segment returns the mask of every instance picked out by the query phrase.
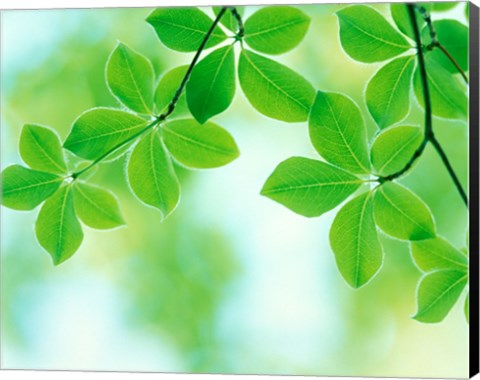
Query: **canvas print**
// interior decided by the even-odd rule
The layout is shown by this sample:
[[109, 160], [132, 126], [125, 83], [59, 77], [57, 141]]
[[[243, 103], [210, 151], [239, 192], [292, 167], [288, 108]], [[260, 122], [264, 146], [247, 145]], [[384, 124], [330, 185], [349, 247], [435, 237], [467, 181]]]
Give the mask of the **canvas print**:
[[1, 365], [3, 369], [27, 369], [296, 375], [466, 378], [479, 367], [471, 355], [478, 347], [478, 260], [478, 223], [478, 202], [470, 199], [478, 196], [474, 136], [478, 136], [478, 72], [471, 63], [478, 60], [478, 8], [468, 2], [418, 3], [391, 3], [184, 7], [26, 10], [1, 12]]

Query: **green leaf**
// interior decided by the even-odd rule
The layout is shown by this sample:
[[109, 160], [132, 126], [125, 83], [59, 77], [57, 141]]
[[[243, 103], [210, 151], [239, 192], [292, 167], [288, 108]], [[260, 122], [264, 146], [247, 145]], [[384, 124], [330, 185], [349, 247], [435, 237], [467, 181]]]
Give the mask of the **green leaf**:
[[365, 174], [370, 172], [370, 165], [368, 157], [368, 148], [365, 125], [360, 111], [357, 105], [349, 98], [341, 94], [333, 93], [318, 91], [309, 116], [309, 130], [310, 138], [315, 148], [319, 154], [329, 162], [353, 173]]
[[[409, 37], [413, 40], [415, 40], [415, 37], [412, 25], [410, 19], [407, 4], [405, 3], [390, 3], [390, 8], [393, 20], [400, 31]], [[420, 30], [424, 24], [425, 26], [425, 21], [423, 17], [420, 12], [416, 11], [415, 12], [417, 24]], [[431, 6], [429, 3], [421, 3], [420, 5], [430, 12]]]
[[[237, 32], [239, 26], [237, 21], [230, 10], [227, 10], [222, 17], [220, 21], [223, 25], [233, 32]], [[215, 16], [218, 16], [222, 8], [223, 7], [217, 6], [212, 7]], [[237, 11], [240, 16], [243, 16], [244, 12], [244, 7], [242, 6], [235, 6], [235, 7]]]
[[[184, 65], [175, 68], [165, 73], [161, 78], [156, 88], [155, 95], [155, 103], [157, 110], [161, 113], [165, 112], [168, 106], [174, 97], [188, 69], [189, 65]], [[184, 91], [176, 104], [175, 110], [170, 117], [184, 115], [189, 113], [189, 112]]]
[[245, 42], [252, 48], [260, 52], [268, 54], [280, 54], [289, 51], [299, 44], [304, 37], [308, 29], [310, 23], [310, 19], [305, 13], [298, 9], [290, 6], [268, 6], [257, 11], [246, 20], [245, 27]]
[[465, 301], [464, 308], [464, 313], [467, 321], [469, 324], [469, 293], [468, 291]]
[[318, 216], [332, 209], [341, 203], [361, 185], [362, 181], [349, 173], [332, 165], [319, 161], [301, 157], [292, 157], [280, 163], [264, 184], [261, 194], [285, 206], [296, 213], [308, 217]]
[[78, 156], [86, 159], [93, 160], [105, 154], [126, 140], [133, 137], [145, 128], [147, 124], [145, 120], [135, 115], [119, 110], [104, 108], [95, 108], [85, 112], [76, 119], [69, 135], [64, 143], [64, 147]]
[[165, 145], [174, 158], [182, 164], [188, 167], [195, 168], [213, 168], [225, 165], [236, 159], [239, 155], [239, 150], [232, 136], [226, 130], [211, 122], [201, 125], [192, 119], [173, 120], [162, 127], [164, 141]]
[[111, 229], [125, 224], [119, 208], [118, 202], [114, 195], [110, 191], [82, 182], [76, 182], [73, 187], [73, 193], [75, 208], [77, 214], [81, 221], [90, 227], [98, 229]]
[[159, 209], [162, 215], [165, 219], [175, 208], [178, 203], [180, 195], [180, 187], [171, 162], [170, 158], [165, 150], [159, 135], [156, 131], [152, 131], [141, 139], [134, 149], [130, 157], [128, 165], [128, 177], [130, 185], [135, 195], [144, 203]]
[[351, 287], [358, 288], [366, 284], [379, 270], [383, 261], [383, 252], [378, 237], [373, 215], [373, 198], [371, 192], [365, 192], [345, 204], [336, 215], [330, 231], [330, 244], [335, 255], [336, 262], [340, 272]]
[[371, 160], [377, 174], [384, 177], [398, 172], [405, 167], [422, 143], [423, 139], [423, 129], [413, 126], [395, 126], [382, 131], [376, 138], [373, 143], [371, 150]]
[[411, 250], [413, 258], [416, 264], [422, 271], [427, 272], [443, 269], [451, 269], [468, 272], [468, 257], [454, 247], [447, 241], [440, 237], [434, 237], [436, 238], [413, 242], [411, 244]]
[[303, 77], [289, 68], [272, 60], [247, 50], [243, 50], [240, 56], [239, 65], [239, 78], [242, 89], [249, 101], [256, 110], [267, 116], [279, 120], [290, 122], [301, 122], [307, 120], [311, 105], [315, 96], [315, 91], [312, 85]]
[[23, 161], [33, 169], [52, 173], [65, 174], [67, 169], [59, 137], [54, 131], [49, 128], [38, 125], [30, 124], [26, 124], [23, 128], [21, 133], [19, 150]]
[[83, 232], [75, 212], [72, 194], [70, 185], [62, 187], [50, 198], [45, 202], [40, 211], [35, 226], [37, 238], [40, 244], [52, 257], [54, 264], [57, 265], [63, 262], [72, 256], [78, 249], [83, 239]]
[[413, 318], [420, 322], [431, 323], [436, 323], [442, 321], [447, 315], [458, 299], [467, 282], [468, 275], [465, 272], [453, 270], [442, 270], [426, 274], [420, 281], [417, 291], [417, 313]]
[[396, 58], [379, 69], [370, 80], [367, 86], [366, 95], [366, 102], [370, 113], [377, 124], [381, 129], [385, 128], [404, 119], [406, 117], [410, 107], [410, 92], [412, 81], [412, 76], [415, 64], [414, 56]]
[[187, 102], [192, 115], [201, 123], [206, 122], [209, 118], [222, 112], [228, 108], [232, 101], [235, 91], [235, 73], [234, 52], [233, 45], [229, 45], [213, 51], [199, 62], [194, 68], [186, 88]]
[[376, 224], [386, 233], [393, 237], [404, 240], [421, 240], [435, 237], [435, 227], [433, 217], [430, 211], [424, 202], [416, 195], [406, 188], [398, 184], [391, 182], [386, 182], [377, 189], [374, 199], [374, 212]]
[[153, 105], [154, 72], [151, 62], [145, 57], [122, 43], [119, 42], [109, 57], [106, 66], [106, 80], [109, 88], [114, 96], [123, 104], [132, 110], [141, 114], [150, 114]]
[[434, 11], [440, 12], [449, 10], [456, 6], [459, 3], [457, 2], [433, 2], [432, 5]]
[[[208, 31], [213, 23], [213, 20], [200, 10], [194, 7], [188, 7], [178, 8], [164, 7], [155, 9], [147, 18], [146, 20], [156, 31], [158, 37], [164, 45], [174, 50], [185, 52], [196, 51], [200, 46]], [[217, 25], [212, 33], [205, 46], [207, 48], [214, 46], [228, 38], [218, 25]]]
[[[468, 71], [469, 67], [468, 55], [469, 49], [469, 32], [467, 26], [456, 20], [446, 19], [435, 21], [434, 20], [433, 25], [437, 34], [438, 39], [442, 45], [451, 55], [464, 71]], [[435, 48], [431, 51], [427, 52], [431, 59], [435, 60], [443, 67], [450, 72], [457, 73], [458, 71], [455, 66], [439, 48]], [[429, 42], [429, 30], [426, 26], [422, 32], [422, 39]]]
[[340, 40], [343, 48], [348, 55], [355, 60], [368, 63], [373, 62], [383, 61], [396, 56], [411, 48], [411, 46], [403, 36], [395, 30], [381, 14], [369, 6], [361, 5], [352, 5], [337, 12], [340, 25]]
[[[460, 79], [454, 76], [437, 62], [426, 55], [426, 68], [432, 108], [432, 113], [437, 116], [449, 119], [465, 119], [468, 113], [468, 101], [465, 84], [460, 81]], [[423, 89], [422, 85], [420, 72], [417, 67], [414, 77], [414, 88], [416, 96], [421, 106], [424, 107]]]
[[2, 196], [1, 203], [6, 207], [17, 210], [32, 210], [55, 192], [59, 187], [63, 180], [63, 178], [53, 174], [29, 169], [19, 165], [13, 165], [8, 167], [3, 171], [1, 176], [2, 190]]

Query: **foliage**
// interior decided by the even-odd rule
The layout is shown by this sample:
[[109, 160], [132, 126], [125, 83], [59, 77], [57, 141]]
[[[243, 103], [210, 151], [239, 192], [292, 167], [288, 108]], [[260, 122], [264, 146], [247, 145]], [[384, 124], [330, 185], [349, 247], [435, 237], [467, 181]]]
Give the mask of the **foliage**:
[[[429, 142], [435, 148], [464, 201], [466, 196], [450, 163], [434, 133], [431, 115], [454, 120], [465, 120], [467, 113], [468, 28], [457, 21], [446, 19], [431, 21], [429, 13], [446, 10], [443, 6], [391, 4], [392, 23], [372, 7], [364, 5], [347, 6], [337, 12], [340, 42], [346, 54], [355, 61], [381, 64], [365, 87], [364, 100], [369, 113], [379, 130], [372, 140], [368, 134], [362, 107], [346, 94], [318, 90], [302, 75], [266, 55], [278, 55], [289, 51], [300, 44], [310, 25], [310, 17], [297, 8], [289, 6], [262, 7], [243, 21], [243, 7], [213, 7], [214, 21], [199, 8], [157, 8], [146, 19], [164, 45], [179, 52], [196, 52], [191, 63], [170, 69], [158, 78], [149, 59], [120, 41], [106, 60], [105, 83], [122, 108], [99, 107], [87, 110], [76, 119], [63, 145], [54, 130], [44, 126], [26, 123], [21, 134], [19, 152], [27, 167], [13, 164], [2, 171], [2, 205], [17, 210], [31, 210], [42, 204], [35, 227], [38, 242], [52, 257], [54, 264], [60, 264], [72, 256], [83, 240], [82, 223], [95, 229], [112, 229], [125, 224], [117, 199], [111, 191], [90, 183], [86, 174], [101, 164], [122, 155], [127, 155], [127, 180], [134, 195], [143, 203], [159, 210], [162, 218], [168, 217], [180, 203], [181, 191], [174, 162], [191, 169], [209, 169], [225, 166], [240, 156], [234, 137], [226, 129], [209, 120], [229, 109], [239, 86], [255, 110], [268, 117], [290, 123], [307, 121], [310, 141], [321, 159], [291, 157], [280, 163], [264, 183], [261, 194], [306, 217], [317, 217], [339, 206], [330, 231], [330, 243], [340, 273], [351, 287], [360, 288], [372, 280], [382, 267], [385, 253], [379, 234], [410, 242], [413, 260], [423, 274], [417, 290], [418, 311], [414, 318], [422, 322], [440, 322], [448, 313], [468, 283], [468, 257], [438, 235], [433, 214], [422, 198], [398, 182], [414, 167]], [[412, 113], [413, 93], [424, 111], [424, 122], [402, 122]], [[468, 296], [464, 307], [468, 318]]]

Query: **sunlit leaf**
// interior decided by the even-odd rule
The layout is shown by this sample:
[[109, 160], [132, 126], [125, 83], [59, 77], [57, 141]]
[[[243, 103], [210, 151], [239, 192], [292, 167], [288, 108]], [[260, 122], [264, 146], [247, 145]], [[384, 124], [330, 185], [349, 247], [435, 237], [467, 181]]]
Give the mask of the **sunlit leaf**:
[[128, 168], [128, 178], [130, 186], [137, 197], [144, 203], [159, 209], [165, 219], [175, 208], [178, 203], [180, 195], [180, 187], [170, 159], [163, 145], [159, 135], [156, 131], [152, 131], [143, 137], [135, 147], [129, 159]]
[[69, 135], [64, 143], [64, 147], [78, 156], [86, 159], [93, 160], [105, 154], [122, 142], [134, 136], [146, 127], [147, 122], [143, 119], [130, 113], [118, 110], [105, 108], [96, 108], [87, 111], [78, 117], [75, 121]]
[[411, 159], [416, 150], [419, 148], [423, 140], [423, 129], [413, 126], [395, 126], [382, 131], [376, 138], [373, 143], [371, 150], [371, 160], [377, 174], [381, 176], [387, 176], [398, 172], [404, 168]]
[[252, 48], [260, 52], [270, 54], [280, 54], [289, 51], [299, 44], [307, 32], [310, 21], [310, 19], [305, 13], [298, 9], [290, 6], [268, 6], [257, 11], [246, 20], [245, 25], [245, 42]]
[[261, 194], [285, 206], [291, 210], [306, 217], [312, 217], [319, 216], [340, 204], [360, 186], [362, 181], [348, 172], [329, 164], [319, 161], [301, 157], [292, 157], [280, 163], [264, 184]]
[[358, 61], [365, 62], [374, 62], [383, 61], [396, 56], [408, 50], [411, 46], [403, 36], [395, 30], [381, 14], [369, 6], [361, 5], [352, 5], [337, 12], [340, 25], [340, 38], [342, 46], [346, 53], [352, 58]]
[[20, 139], [19, 151], [23, 161], [33, 169], [52, 173], [65, 174], [67, 169], [60, 140], [58, 136], [52, 129], [38, 125], [31, 124], [27, 124], [23, 127]]
[[[465, 84], [461, 82], [461, 79], [454, 76], [436, 61], [432, 59], [427, 54], [426, 58], [426, 68], [433, 115], [450, 119], [462, 119], [466, 118], [468, 111], [468, 101]], [[423, 88], [419, 68], [416, 69], [414, 77], [414, 88], [417, 99], [422, 107], [424, 107], [424, 103]]]
[[[183, 65], [175, 68], [167, 72], [162, 76], [157, 85], [154, 98], [156, 107], [160, 114], [161, 113], [165, 112], [168, 106], [174, 97], [188, 69], [189, 65]], [[175, 108], [175, 110], [172, 116], [181, 116], [189, 113], [187, 104], [185, 92], [183, 92], [177, 102]]]
[[358, 288], [366, 284], [379, 270], [383, 261], [383, 254], [381, 246], [379, 242], [373, 215], [373, 198], [371, 192], [365, 192], [345, 204], [336, 215], [330, 231], [330, 244], [335, 255], [336, 262], [340, 272], [347, 282], [354, 288]]
[[365, 125], [360, 111], [357, 105], [349, 98], [341, 94], [323, 92], [319, 91], [316, 97], [309, 116], [309, 132], [312, 143], [319, 154], [329, 162], [353, 173], [364, 174], [370, 172], [370, 165], [368, 157], [368, 148]]
[[72, 256], [78, 249], [83, 239], [83, 231], [75, 213], [73, 199], [70, 185], [62, 187], [50, 198], [46, 201], [40, 210], [35, 226], [37, 238], [40, 244], [52, 257], [54, 264], [57, 265], [63, 262]]
[[182, 164], [192, 168], [212, 168], [222, 166], [228, 164], [239, 156], [239, 150], [232, 136], [226, 130], [211, 122], [201, 125], [192, 119], [183, 119], [169, 122], [162, 128], [164, 141], [167, 148], [174, 158]]
[[289, 68], [279, 63], [247, 50], [243, 50], [240, 56], [239, 67], [239, 78], [242, 89], [251, 104], [261, 113], [272, 118], [289, 122], [299, 122], [307, 120], [311, 105], [315, 96], [315, 91], [311, 84], [303, 77]]
[[[184, 52], [196, 51], [200, 46], [208, 31], [214, 21], [198, 8], [190, 7], [176, 8], [166, 7], [156, 9], [145, 19], [155, 30], [160, 41], [171, 49]], [[214, 46], [228, 38], [218, 25], [217, 25], [204, 47], [208, 48]]]
[[[469, 32], [467, 26], [456, 20], [448, 19], [434, 21], [433, 23], [438, 39], [442, 45], [461, 67], [464, 71], [468, 71], [469, 67], [468, 53], [469, 51]], [[457, 73], [458, 70], [448, 57], [438, 48], [435, 48], [431, 51], [427, 52], [430, 58], [435, 60], [444, 68], [453, 73]], [[428, 41], [429, 35], [429, 30], [426, 26], [422, 32], [422, 38], [426, 41]]]
[[73, 193], [75, 208], [77, 214], [81, 221], [90, 227], [98, 229], [111, 229], [125, 224], [119, 208], [118, 202], [114, 195], [109, 191], [86, 183], [76, 182], [73, 186]]
[[233, 99], [236, 79], [235, 74], [235, 66], [233, 45], [229, 45], [213, 51], [200, 61], [194, 68], [186, 87], [187, 102], [192, 115], [201, 123], [203, 123], [213, 116], [222, 112], [229, 107]]
[[386, 233], [393, 237], [404, 240], [416, 240], [429, 239], [435, 237], [435, 227], [433, 217], [430, 211], [424, 202], [416, 195], [406, 188], [398, 184], [391, 182], [386, 182], [377, 189], [374, 199], [374, 212], [376, 224]]
[[454, 247], [447, 241], [440, 237], [435, 237], [434, 239], [430, 239], [413, 242], [411, 242], [411, 249], [412, 255], [416, 264], [422, 271], [427, 272], [441, 269], [468, 270], [468, 257]]
[[373, 118], [380, 128], [385, 128], [404, 119], [407, 115], [410, 107], [410, 90], [412, 86], [412, 76], [415, 63], [414, 56], [407, 56], [398, 58], [391, 61], [384, 66], [372, 77], [368, 83], [366, 93], [366, 102], [369, 110]]
[[132, 110], [141, 114], [148, 114], [152, 112], [153, 102], [154, 72], [151, 62], [145, 57], [122, 43], [118, 43], [108, 59], [106, 67], [106, 77], [107, 83], [113, 95], [123, 104]]
[[1, 204], [9, 208], [17, 210], [31, 210], [37, 206], [53, 194], [59, 187], [64, 179], [54, 174], [33, 170], [17, 165], [12, 165], [3, 170], [1, 177], [2, 191]]
[[436, 323], [442, 321], [447, 315], [458, 299], [467, 282], [468, 275], [465, 272], [453, 270], [442, 270], [430, 273], [421, 278], [417, 291], [417, 313], [413, 318], [420, 322], [429, 323]]

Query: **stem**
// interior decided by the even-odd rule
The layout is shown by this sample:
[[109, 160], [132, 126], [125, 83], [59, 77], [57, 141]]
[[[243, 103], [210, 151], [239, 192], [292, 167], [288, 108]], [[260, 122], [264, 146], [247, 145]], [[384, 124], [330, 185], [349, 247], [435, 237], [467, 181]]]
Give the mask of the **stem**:
[[426, 69], [424, 56], [419, 29], [415, 17], [415, 4], [407, 4], [408, 12], [414, 33], [417, 49], [417, 53], [425, 106], [425, 124], [424, 139], [421, 146], [417, 150], [404, 168], [398, 172], [386, 178], [379, 178], [380, 181], [389, 179], [390, 180], [396, 178], [404, 173], [412, 166], [415, 161], [421, 155], [426, 145], [430, 141], [440, 156], [462, 199], [468, 208], [468, 199], [455, 172], [448, 159], [445, 152], [436, 138], [433, 131], [432, 122], [432, 113], [431, 102]]
[[165, 120], [168, 116], [172, 114], [181, 95], [189, 79], [194, 67], [196, 64], [209, 39], [215, 28], [218, 24], [220, 20], [225, 13], [228, 8], [224, 6], [218, 14], [216, 18], [210, 27], [200, 45], [183, 79], [172, 100], [169, 104], [166, 112], [158, 116], [157, 119], [161, 121]]
[[423, 6], [416, 4], [415, 7], [421, 14], [426, 23], [429, 30], [431, 41], [430, 45], [427, 48], [430, 50], [434, 48], [438, 48], [451, 62], [455, 66], [457, 70], [461, 75], [466, 83], [470, 83], [466, 74], [455, 59], [441, 43], [438, 39], [438, 37], [429, 13]]
[[454, 58], [446, 49], [440, 42], [437, 42], [436, 48], [437, 46], [451, 62], [456, 68], [463, 78], [467, 85], [468, 83], [469, 85], [469, 80], [466, 74], [455, 59]]
[[416, 21], [414, 8], [414, 4], [407, 4], [407, 7], [416, 42], [418, 60], [424, 97], [425, 111], [424, 138], [419, 148], [414, 153], [405, 166], [399, 171], [388, 176], [379, 178], [380, 182], [390, 181], [399, 177], [406, 173], [413, 165], [423, 152], [431, 136], [433, 136], [432, 121], [431, 103], [424, 57], [419, 29]]
[[455, 185], [464, 203], [468, 208], [468, 198], [449, 160], [445, 152], [436, 138], [433, 136], [430, 140], [433, 146], [436, 150], [440, 157]]
[[379, 177], [379, 181], [381, 182], [390, 181], [401, 176], [407, 172], [413, 165], [418, 158], [422, 155], [425, 148], [427, 144], [428, 140], [424, 138], [421, 144], [414, 153], [411, 158], [403, 168], [397, 172], [388, 176], [383, 177]]
[[420, 33], [416, 18], [415, 17], [415, 10], [414, 5], [410, 3], [407, 7], [415, 38], [417, 49], [417, 54], [420, 72], [422, 88], [423, 90], [425, 109], [425, 139], [428, 140], [433, 133], [432, 124], [432, 115], [431, 102], [426, 69], [424, 53], [422, 47], [422, 45]]
[[438, 41], [437, 34], [432, 22], [431, 17], [427, 10], [423, 6], [416, 4], [414, 6], [421, 14], [426, 23], [429, 30], [431, 40], [432, 44], [436, 44]]
[[167, 110], [162, 114], [157, 116], [154, 120], [137, 133], [129, 138], [117, 144], [111, 149], [93, 161], [87, 166], [77, 172], [72, 173], [70, 177], [74, 180], [108, 157], [108, 156], [137, 138], [163, 121], [172, 114], [181, 95], [199, 58], [214, 30], [223, 15], [224, 15], [228, 7], [223, 7], [205, 35], [186, 73], [183, 78], [181, 83], [168, 106]]
[[122, 147], [126, 145], [140, 136], [152, 128], [160, 122], [157, 118], [155, 120], [146, 126], [141, 130], [129, 138], [121, 142], [116, 145], [111, 149], [90, 163], [89, 165], [77, 172], [72, 173], [70, 176], [74, 180], [89, 170], [97, 164]]
[[244, 36], [244, 28], [243, 21], [240, 14], [238, 12], [236, 8], [237, 7], [229, 7], [230, 10], [232, 14], [236, 20], [238, 25], [238, 30], [236, 36], [237, 39], [242, 39]]

